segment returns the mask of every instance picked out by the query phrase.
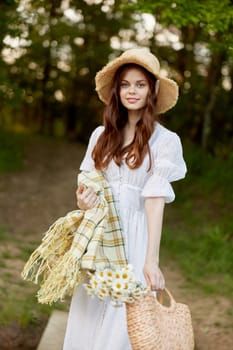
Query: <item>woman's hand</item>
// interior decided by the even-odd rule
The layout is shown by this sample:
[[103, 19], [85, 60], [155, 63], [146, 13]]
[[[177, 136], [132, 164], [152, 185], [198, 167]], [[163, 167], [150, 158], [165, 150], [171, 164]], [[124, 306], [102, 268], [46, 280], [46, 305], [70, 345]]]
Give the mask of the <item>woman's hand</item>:
[[97, 195], [92, 188], [85, 188], [85, 186], [81, 184], [80, 184], [77, 189], [76, 193], [77, 201], [77, 205], [81, 210], [85, 210], [92, 209], [96, 205], [98, 201], [98, 197]]
[[165, 280], [163, 274], [160, 269], [158, 265], [154, 262], [145, 262], [144, 268], [143, 270], [145, 278], [147, 282], [147, 284], [153, 291], [158, 290], [163, 290], [165, 287]]

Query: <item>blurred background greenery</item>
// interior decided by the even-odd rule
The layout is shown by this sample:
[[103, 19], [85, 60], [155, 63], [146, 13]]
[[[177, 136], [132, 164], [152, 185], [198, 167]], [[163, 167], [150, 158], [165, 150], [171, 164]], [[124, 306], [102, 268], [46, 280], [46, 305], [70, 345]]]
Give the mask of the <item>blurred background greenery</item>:
[[233, 106], [232, 81], [233, 37], [232, 33], [233, 19], [233, 2], [228, 0], [182, 1], [170, 1], [86, 0], [74, 1], [68, 0], [36, 1], [22, 0], [18, 1], [8, 0], [0, 3], [0, 20], [1, 24], [0, 35], [1, 50], [0, 65], [0, 94], [1, 102], [0, 127], [16, 131], [33, 132], [54, 136], [62, 136], [86, 141], [91, 131], [101, 120], [102, 107], [94, 90], [94, 75], [110, 59], [119, 54], [124, 49], [136, 46], [148, 47], [160, 58], [163, 74], [175, 79], [179, 84], [181, 97], [177, 106], [166, 115], [166, 122], [181, 135], [183, 140], [197, 144], [217, 156], [226, 157], [232, 152], [233, 146]]
[[[232, 271], [233, 267], [233, 220], [232, 216], [233, 184], [233, 96], [232, 92], [233, 70], [233, 0], [191, 0], [146, 0], [75, 0], [7, 0], [0, 3], [0, 178], [17, 174], [25, 168], [25, 149], [31, 144], [32, 136], [44, 143], [53, 140], [70, 141], [85, 145], [93, 129], [102, 122], [102, 105], [95, 92], [94, 78], [97, 71], [110, 60], [126, 49], [137, 46], [149, 48], [161, 60], [162, 74], [176, 80], [180, 88], [180, 98], [176, 107], [161, 117], [161, 123], [180, 134], [184, 147], [184, 154], [188, 167], [188, 174], [185, 180], [174, 185], [178, 195], [175, 206], [168, 207], [165, 220], [162, 259], [169, 257], [176, 261], [191, 285], [196, 285], [209, 293], [222, 293], [229, 297], [233, 295]], [[17, 319], [23, 325], [33, 323], [36, 311], [49, 314], [49, 309], [38, 306], [32, 297], [16, 299], [2, 288], [1, 295], [3, 310], [0, 323], [5, 325]], [[16, 238], [21, 259], [25, 260], [38, 241], [28, 242], [25, 249]], [[0, 222], [0, 235], [2, 246], [12, 239], [6, 233], [5, 222]], [[0, 265], [4, 269], [5, 261], [12, 256], [3, 250]], [[3, 275], [5, 281], [9, 276]]]

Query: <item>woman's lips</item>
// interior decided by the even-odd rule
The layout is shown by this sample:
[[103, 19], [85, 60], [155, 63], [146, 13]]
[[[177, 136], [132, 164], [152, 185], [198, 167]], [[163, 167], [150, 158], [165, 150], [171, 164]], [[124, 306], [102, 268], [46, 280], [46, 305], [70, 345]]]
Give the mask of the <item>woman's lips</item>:
[[127, 98], [127, 101], [130, 103], [135, 103], [139, 100], [136, 98]]

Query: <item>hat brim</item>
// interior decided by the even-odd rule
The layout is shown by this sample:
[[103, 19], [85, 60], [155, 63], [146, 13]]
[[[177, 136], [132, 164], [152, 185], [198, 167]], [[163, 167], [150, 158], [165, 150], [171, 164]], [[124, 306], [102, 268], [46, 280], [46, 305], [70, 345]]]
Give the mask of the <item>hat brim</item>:
[[151, 67], [145, 62], [140, 58], [136, 57], [126, 58], [121, 56], [110, 62], [101, 70], [97, 73], [95, 78], [96, 86], [96, 90], [101, 101], [108, 105], [110, 101], [110, 92], [114, 83], [114, 79], [116, 72], [122, 65], [132, 63], [141, 66], [154, 75], [160, 81], [159, 88], [155, 110], [155, 114], [160, 114], [164, 113], [175, 105], [177, 101], [179, 92], [178, 86], [175, 81], [167, 78], [161, 77], [160, 74], [155, 73]]

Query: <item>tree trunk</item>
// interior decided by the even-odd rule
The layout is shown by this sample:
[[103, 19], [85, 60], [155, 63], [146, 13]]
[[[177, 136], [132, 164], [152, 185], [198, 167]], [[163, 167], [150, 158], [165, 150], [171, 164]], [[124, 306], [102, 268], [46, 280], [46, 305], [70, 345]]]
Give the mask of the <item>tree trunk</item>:
[[202, 137], [201, 144], [203, 149], [206, 150], [208, 146], [208, 141], [211, 130], [211, 122], [212, 112], [214, 108], [216, 98], [217, 94], [217, 87], [215, 87], [211, 89], [209, 100], [204, 111], [203, 118]]
[[207, 103], [205, 105], [203, 116], [202, 130], [201, 145], [204, 150], [208, 149], [209, 142], [209, 138], [211, 133], [212, 123], [212, 119], [217, 93], [219, 82], [221, 79], [221, 71], [224, 59], [225, 59], [225, 52], [214, 52], [209, 66], [207, 79], [206, 80], [206, 95], [205, 93]]

